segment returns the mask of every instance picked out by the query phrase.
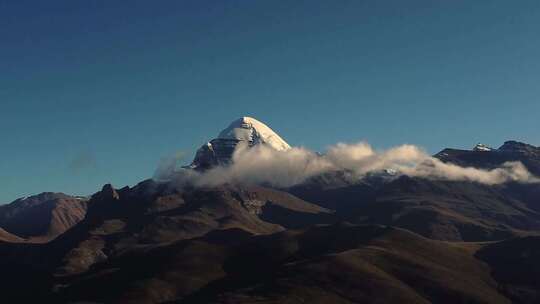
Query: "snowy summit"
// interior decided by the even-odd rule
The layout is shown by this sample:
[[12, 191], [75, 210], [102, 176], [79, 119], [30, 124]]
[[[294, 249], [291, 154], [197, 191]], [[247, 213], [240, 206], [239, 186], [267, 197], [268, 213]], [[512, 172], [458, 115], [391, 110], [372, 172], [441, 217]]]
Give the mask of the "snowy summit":
[[291, 148], [289, 144], [286, 142], [277, 134], [265, 124], [251, 117], [243, 117], [234, 121], [218, 135], [218, 139], [223, 139], [245, 141], [251, 145], [258, 144], [266, 144], [277, 150], [286, 150]]
[[480, 143], [478, 143], [473, 149], [473, 151], [482, 152], [486, 152], [493, 151], [494, 149], [484, 144]]
[[197, 169], [205, 169], [217, 165], [222, 165], [230, 163], [234, 152], [239, 143], [244, 143], [250, 147], [261, 144], [266, 145], [279, 151], [289, 150], [292, 147], [269, 127], [255, 118], [249, 117], [243, 117], [234, 121], [225, 129], [219, 133], [218, 137], [212, 140], [198, 149], [195, 158], [190, 167]]

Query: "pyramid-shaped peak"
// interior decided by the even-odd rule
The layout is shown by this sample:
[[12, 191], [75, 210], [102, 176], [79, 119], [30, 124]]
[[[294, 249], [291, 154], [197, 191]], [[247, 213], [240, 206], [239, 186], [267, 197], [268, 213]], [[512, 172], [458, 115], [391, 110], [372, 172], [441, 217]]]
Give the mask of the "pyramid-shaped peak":
[[265, 124], [254, 118], [245, 116], [235, 120], [225, 129], [218, 134], [218, 139], [233, 139], [239, 141], [246, 141], [252, 144], [266, 144], [277, 150], [286, 150], [291, 148], [289, 144], [282, 139], [278, 134]]
[[199, 148], [191, 165], [187, 166], [188, 168], [205, 169], [213, 167], [217, 165], [225, 165], [230, 164], [234, 153], [239, 144], [243, 143], [250, 147], [258, 145], [264, 145], [279, 151], [287, 150], [291, 148], [289, 144], [283, 140], [280, 136], [264, 123], [254, 118], [245, 116], [235, 120], [226, 128], [220, 132], [217, 138], [211, 140], [200, 148]]

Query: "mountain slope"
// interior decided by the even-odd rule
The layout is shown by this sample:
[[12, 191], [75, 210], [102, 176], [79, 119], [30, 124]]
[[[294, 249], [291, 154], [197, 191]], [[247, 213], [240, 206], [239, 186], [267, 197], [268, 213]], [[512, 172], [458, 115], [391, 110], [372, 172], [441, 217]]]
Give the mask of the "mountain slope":
[[[490, 234], [499, 226], [490, 227], [486, 219], [501, 220], [498, 216], [490, 215], [491, 209], [511, 214], [514, 202], [504, 201], [494, 204], [491, 200], [501, 193], [489, 186], [480, 187], [471, 183], [433, 183], [427, 180], [400, 178], [391, 183], [364, 183], [346, 193], [373, 193], [376, 200], [373, 205], [349, 202], [347, 209], [341, 209], [338, 201], [335, 213], [284, 192], [264, 187], [232, 185], [210, 188], [186, 188], [148, 180], [132, 188], [115, 189], [108, 184], [89, 201], [86, 218], [48, 244], [0, 243], [0, 255], [11, 270], [19, 268], [29, 275], [38, 274], [35, 284], [48, 288], [39, 298], [61, 303], [82, 301], [136, 303], [158, 303], [170, 301], [181, 303], [375, 303], [395, 302], [418, 303], [510, 303], [510, 299], [535, 299], [533, 295], [525, 296], [499, 288], [502, 280], [513, 278], [503, 269], [506, 259], [485, 259], [482, 252], [499, 252], [491, 243], [451, 243], [428, 239], [402, 229], [379, 225], [325, 224], [347, 218], [360, 223], [382, 222], [424, 232], [422, 227], [442, 224], [441, 214], [454, 218], [453, 226], [474, 219], [474, 225], [485, 226]], [[478, 236], [460, 227], [460, 238]], [[423, 217], [417, 215], [436, 206], [442, 209]], [[530, 278], [540, 275], [540, 269], [530, 268]], [[520, 260], [522, 251], [518, 250], [508, 258]], [[435, 230], [431, 237], [442, 236], [440, 228]], [[344, 187], [324, 188], [333, 191]], [[471, 197], [485, 200], [469, 201]], [[478, 209], [485, 204], [486, 210]]]
[[88, 201], [88, 210], [85, 218], [74, 227], [50, 242], [41, 246], [14, 247], [4, 246], [4, 255], [15, 256], [36, 268], [43, 269], [62, 276], [84, 272], [94, 265], [105, 261], [118, 253], [133, 247], [151, 246], [199, 237], [209, 233], [230, 229], [239, 229], [250, 234], [269, 234], [285, 230], [288, 227], [303, 227], [317, 223], [327, 223], [335, 221], [333, 213], [316, 205], [301, 200], [287, 193], [262, 187], [246, 187], [226, 186], [204, 189], [190, 188], [177, 188], [173, 185], [157, 183], [149, 179], [132, 188], [115, 189], [108, 184]]
[[497, 291], [497, 284], [489, 275], [490, 269], [472, 255], [480, 245], [450, 244], [427, 239], [403, 230], [380, 226], [359, 226], [339, 224], [251, 237], [242, 236], [238, 230], [224, 230], [218, 238], [210, 234], [198, 239], [184, 240], [173, 244], [128, 252], [93, 269], [72, 284], [68, 284], [57, 294], [61, 299], [73, 301], [83, 300], [130, 303], [153, 303], [176, 300], [176, 303], [404, 303], [511, 303], [508, 299]]
[[24, 238], [31, 238], [45, 240], [51, 239], [61, 234], [69, 229], [83, 219], [86, 213], [86, 204], [85, 200], [60, 193], [43, 193], [38, 195], [17, 200], [9, 204], [0, 206], [0, 226], [11, 233]]
[[292, 188], [289, 191], [301, 198], [334, 210], [340, 218], [355, 223], [392, 225], [410, 230], [429, 238], [453, 241], [475, 241], [498, 240], [528, 233], [540, 233], [540, 213], [538, 209], [540, 184], [507, 184], [496, 186], [490, 186], [477, 183], [452, 181], [432, 180], [403, 176], [391, 181], [369, 183], [363, 182], [334, 188], [318, 189], [312, 185], [308, 187], [302, 186]]
[[486, 262], [491, 268], [492, 275], [498, 282], [500, 291], [516, 303], [529, 303], [531, 304], [540, 302], [540, 281], [538, 280], [540, 272], [540, 237], [537, 236], [533, 237], [526, 237], [507, 240], [485, 246], [475, 254], [478, 258]]

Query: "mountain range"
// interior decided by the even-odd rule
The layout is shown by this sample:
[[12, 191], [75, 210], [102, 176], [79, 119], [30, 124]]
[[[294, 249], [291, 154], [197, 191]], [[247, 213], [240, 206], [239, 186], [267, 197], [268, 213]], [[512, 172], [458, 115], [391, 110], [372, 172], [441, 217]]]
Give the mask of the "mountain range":
[[[158, 180], [148, 179], [132, 187], [117, 188], [107, 185], [87, 199], [56, 193], [45, 193], [17, 200], [0, 208], [0, 252], [2, 299], [8, 302], [95, 303], [540, 303], [540, 183], [509, 180], [499, 183], [486, 183], [465, 179], [444, 179], [410, 175], [388, 168], [357, 176], [345, 169], [324, 171], [292, 185], [278, 186], [267, 183], [226, 182], [212, 185], [178, 181], [178, 176], [205, 174], [232, 165], [241, 156], [235, 151], [263, 146], [282, 153], [293, 153], [295, 149], [265, 124], [253, 118], [244, 117], [234, 121], [214, 139], [200, 147], [190, 165], [167, 172]], [[444, 163], [488, 172], [511, 162], [519, 162], [533, 175], [540, 176], [540, 148], [515, 141], [506, 141], [498, 150], [480, 144], [471, 150], [444, 149], [432, 157]]]

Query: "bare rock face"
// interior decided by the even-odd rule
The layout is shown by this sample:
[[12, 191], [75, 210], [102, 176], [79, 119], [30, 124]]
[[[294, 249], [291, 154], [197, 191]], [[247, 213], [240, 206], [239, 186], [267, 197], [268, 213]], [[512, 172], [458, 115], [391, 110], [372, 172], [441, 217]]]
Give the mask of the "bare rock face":
[[85, 216], [86, 212], [86, 200], [82, 198], [70, 196], [62, 193], [54, 193], [46, 192], [35, 196], [19, 199], [9, 204], [0, 207], [0, 226], [11, 234], [24, 238], [37, 238], [45, 240], [52, 239], [66, 231], [82, 220]]
[[119, 198], [120, 198], [118, 193], [111, 184], [107, 184], [105, 185], [104, 185], [101, 191], [96, 194], [95, 194], [93, 198], [96, 198], [102, 200], [119, 200]]

